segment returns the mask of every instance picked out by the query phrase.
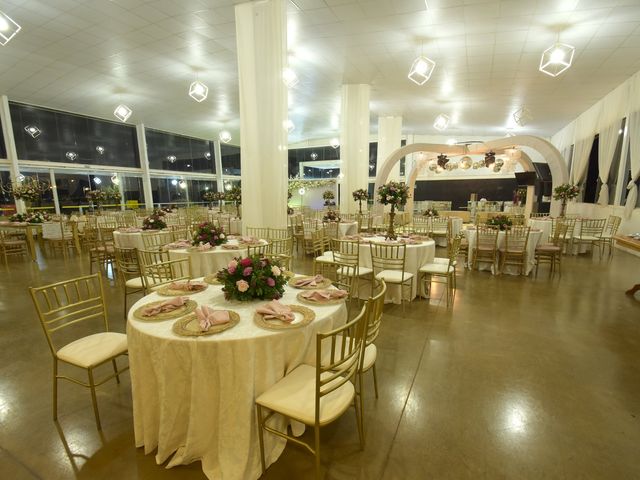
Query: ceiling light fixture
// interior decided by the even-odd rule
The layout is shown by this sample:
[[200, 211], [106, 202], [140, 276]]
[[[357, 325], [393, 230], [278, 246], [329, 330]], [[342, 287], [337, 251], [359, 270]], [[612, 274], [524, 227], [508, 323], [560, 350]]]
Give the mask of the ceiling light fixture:
[[191, 98], [200, 103], [206, 99], [208, 95], [208, 87], [203, 83], [197, 80], [190, 85], [188, 94]]
[[99, 145], [98, 147], [97, 145], [95, 149], [99, 155], [102, 155], [104, 153], [105, 149], [104, 147]]
[[225, 130], [224, 130], [219, 133], [219, 138], [221, 142], [225, 143], [229, 143], [232, 139], [231, 133], [229, 131]]
[[533, 117], [530, 111], [527, 107], [523, 106], [513, 113], [513, 119], [517, 125], [523, 127], [533, 119]]
[[495, 164], [496, 162], [495, 152], [491, 151], [490, 151], [485, 154], [484, 166], [489, 167]]
[[176, 179], [172, 179], [171, 182], [172, 185], [175, 186], [179, 183], [178, 182]]
[[172, 164], [176, 162], [177, 158], [175, 155], [169, 155], [166, 157], [169, 162], [172, 163]]
[[211, 153], [209, 152], [205, 152], [204, 157], [207, 160], [211, 160]]
[[119, 185], [120, 184], [120, 180], [116, 173], [114, 173], [111, 178], [111, 182], [115, 185]]
[[4, 46], [21, 30], [21, 26], [19, 25], [12, 19], [7, 15], [4, 12], [0, 11], [0, 45]]
[[36, 138], [41, 134], [41, 132], [39, 128], [35, 126], [31, 125], [27, 125], [24, 129], [31, 137]]
[[295, 71], [288, 67], [287, 67], [283, 69], [283, 76], [282, 74], [283, 81], [287, 88], [292, 88], [296, 86], [299, 82], [299, 80]]
[[27, 178], [21, 173], [20, 173], [16, 176], [16, 180], [20, 183], [25, 182], [23, 181]]
[[462, 157], [459, 163], [459, 167], [464, 170], [467, 170], [472, 167], [473, 163], [472, 159], [468, 156], [463, 156], [465, 157]]
[[187, 185], [185, 181], [184, 180], [180, 180], [179, 185], [180, 188], [182, 189], [186, 189], [187, 187]]
[[98, 177], [94, 177], [94, 179], [93, 180], [96, 185], [100, 185], [102, 182], [102, 180]]
[[544, 73], [553, 77], [556, 77], [565, 71], [571, 66], [575, 51], [575, 47], [564, 43], [556, 42], [555, 44], [545, 50], [542, 54], [540, 62], [539, 70]]
[[316, 159], [317, 161], [318, 156], [319, 155], [315, 152], [312, 152], [310, 155], [311, 159], [315, 161]]
[[119, 104], [114, 111], [114, 116], [123, 122], [126, 122], [128, 119], [132, 114], [132, 110], [127, 106], [123, 104]]
[[430, 78], [435, 68], [436, 63], [432, 60], [424, 56], [421, 55], [415, 59], [411, 67], [408, 77], [409, 79], [418, 85], [422, 85], [427, 82]]
[[448, 157], [446, 155], [442, 154], [439, 154], [437, 158], [437, 165], [442, 168], [444, 168], [447, 164], [449, 161]]
[[77, 153], [72, 151], [68, 151], [65, 155], [67, 159], [68, 159], [73, 162], [74, 161], [77, 159], [78, 155]]
[[340, 144], [339, 139], [335, 138], [332, 138], [330, 142], [331, 147], [335, 149], [339, 148]]
[[450, 119], [447, 115], [443, 114], [439, 114], [436, 118], [433, 125], [434, 128], [439, 131], [443, 131], [447, 129], [448, 125], [449, 125]]

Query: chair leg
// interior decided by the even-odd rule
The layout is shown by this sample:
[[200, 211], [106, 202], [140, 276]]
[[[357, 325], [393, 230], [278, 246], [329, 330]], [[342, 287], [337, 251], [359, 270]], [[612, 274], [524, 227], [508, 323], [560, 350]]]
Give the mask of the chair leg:
[[266, 469], [266, 465], [264, 447], [264, 432], [263, 428], [264, 422], [262, 412], [262, 407], [258, 404], [256, 404], [257, 410], [258, 423], [259, 431], [259, 439], [260, 451], [261, 459], [262, 473], [265, 473]]
[[[361, 394], [360, 396], [357, 392], [355, 397], [354, 395], [354, 406], [356, 417], [357, 426], [359, 437], [361, 450], [364, 449], [364, 434], [363, 419], [362, 417], [363, 413], [361, 407], [362, 406], [361, 399]], [[360, 398], [355, 398], [359, 396]]]
[[372, 367], [372, 372], [374, 384], [374, 389], [376, 400], [379, 396], [378, 392], [377, 375], [376, 368], [375, 363], [374, 363]]
[[319, 480], [321, 479], [320, 472], [320, 426], [316, 424], [314, 427], [315, 445], [315, 453], [316, 479]]
[[114, 371], [117, 384], [120, 384], [120, 380], [117, 365], [115, 357], [113, 360], [112, 358], [112, 363]]
[[57, 416], [58, 386], [58, 379], [57, 375], [58, 371], [58, 366], [57, 359], [54, 358], [53, 369], [53, 420], [57, 422]]
[[97, 428], [99, 431], [102, 430], [101, 425], [99, 413], [97, 403], [94, 378], [93, 377], [93, 373], [92, 369], [88, 369], [88, 374], [91, 394], [93, 407]]

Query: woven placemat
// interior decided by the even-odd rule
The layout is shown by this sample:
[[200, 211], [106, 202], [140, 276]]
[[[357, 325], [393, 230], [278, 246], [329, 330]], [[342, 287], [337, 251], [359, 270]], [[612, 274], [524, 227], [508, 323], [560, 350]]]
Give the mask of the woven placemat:
[[183, 290], [179, 290], [171, 289], [169, 285], [158, 288], [155, 292], [163, 296], [179, 296], [190, 295], [202, 292], [208, 288], [207, 286], [194, 290], [189, 291]]
[[211, 326], [207, 331], [201, 331], [200, 328], [199, 322], [196, 315], [192, 314], [178, 320], [173, 324], [172, 329], [174, 333], [180, 336], [205, 336], [219, 333], [234, 327], [240, 322], [240, 318], [239, 314], [231, 310], [227, 310], [230, 317], [230, 321], [226, 323]]
[[216, 276], [218, 274], [209, 274], [204, 277], [203, 281], [211, 285], [222, 285], [222, 282], [219, 281]]
[[310, 305], [318, 306], [331, 305], [335, 305], [346, 301], [347, 297], [341, 298], [337, 298], [321, 301], [310, 299], [303, 297], [303, 292], [297, 293], [296, 299], [302, 303]]
[[262, 314], [255, 313], [254, 318], [255, 323], [260, 327], [267, 329], [274, 330], [293, 329], [305, 326], [312, 322], [315, 318], [315, 312], [308, 308], [303, 306], [290, 304], [292, 305], [288, 305], [294, 313], [302, 314], [302, 318], [299, 322], [293, 323], [288, 323], [280, 320], [274, 319], [265, 320]]
[[143, 310], [149, 307], [155, 306], [165, 301], [166, 300], [160, 300], [145, 304], [138, 308], [133, 313], [133, 315], [136, 319], [144, 321], [160, 321], [178, 318], [194, 311], [198, 304], [192, 300], [187, 300], [184, 305], [170, 312], [163, 312], [153, 316], [145, 316], [141, 314]]
[[294, 282], [301, 280], [315, 278], [311, 276], [299, 276], [293, 278], [289, 280], [288, 284], [292, 287], [297, 289], [310, 290], [323, 289], [328, 287], [332, 285], [332, 280], [325, 278], [314, 286], [296, 286]]

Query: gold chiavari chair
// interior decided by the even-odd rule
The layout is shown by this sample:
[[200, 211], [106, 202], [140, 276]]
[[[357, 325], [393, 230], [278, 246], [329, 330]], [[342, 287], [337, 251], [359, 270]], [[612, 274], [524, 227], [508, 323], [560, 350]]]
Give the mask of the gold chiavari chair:
[[513, 226], [524, 226], [525, 224], [525, 218], [524, 214], [515, 214], [510, 216], [512, 223]]
[[401, 293], [401, 301], [404, 312], [404, 307], [405, 297], [404, 292], [405, 288], [409, 288], [409, 293], [408, 297], [410, 302], [413, 290], [414, 274], [406, 271], [406, 244], [396, 245], [388, 245], [380, 243], [371, 243], [370, 248], [373, 271], [373, 276], [379, 280], [383, 280], [388, 285], [399, 285]]
[[260, 239], [266, 239], [270, 238], [270, 230], [269, 228], [257, 227], [247, 227], [247, 235]]
[[154, 249], [158, 249], [167, 244], [172, 242], [174, 237], [173, 233], [170, 231], [163, 231], [159, 232], [143, 232], [141, 235], [143, 245], [145, 250]]
[[[53, 357], [53, 420], [57, 422], [57, 388], [59, 379], [67, 380], [90, 389], [97, 428], [101, 431], [101, 425], [96, 396], [96, 387], [113, 378], [120, 384], [119, 376], [130, 367], [118, 368], [116, 358], [127, 354], [127, 338], [125, 334], [109, 331], [108, 319], [102, 282], [100, 274], [94, 274], [35, 288], [28, 288]], [[86, 324], [91, 321], [101, 323], [101, 331], [75, 340], [60, 347], [54, 341], [54, 334], [80, 324]], [[88, 377], [88, 383], [72, 377], [57, 374], [59, 361], [86, 370]], [[114, 372], [99, 381], [94, 380], [94, 369], [111, 362]]]
[[6, 231], [0, 229], [0, 249], [6, 266], [8, 267], [8, 256], [20, 256], [24, 255], [26, 258], [29, 254], [28, 245], [26, 239], [16, 237], [11, 235]]
[[268, 235], [265, 239], [273, 240], [280, 239], [287, 239], [291, 238], [293, 240], [292, 228], [269, 228]]
[[373, 217], [368, 213], [360, 215], [359, 213], [356, 217], [356, 220], [358, 224], [358, 233], [366, 232], [370, 232], [372, 228]]
[[93, 264], [95, 263], [100, 267], [107, 269], [109, 265], [113, 265], [115, 258], [115, 246], [113, 233], [117, 227], [113, 226], [104, 226], [100, 225], [98, 228], [98, 237], [94, 247], [89, 250], [90, 258], [90, 273], [93, 273]]
[[321, 255], [324, 251], [324, 247], [318, 248], [318, 244], [313, 241], [320, 237], [320, 242], [324, 242], [324, 229], [318, 228], [318, 224], [316, 220], [309, 221], [305, 220], [303, 223], [304, 227], [304, 240], [303, 238], [304, 253], [307, 255]]
[[[366, 319], [367, 305], [365, 304], [357, 316], [346, 324], [329, 332], [316, 334], [316, 366], [303, 364], [297, 367], [256, 399], [262, 471], [266, 472], [266, 465], [263, 436], [265, 431], [305, 447], [315, 456], [316, 478], [320, 479], [320, 428], [338, 419], [350, 406], [354, 406], [361, 448], [364, 444], [364, 425], [356, 381], [356, 376], [360, 365], [367, 324]], [[289, 419], [296, 420], [314, 428], [314, 447], [296, 437], [276, 429], [267, 423], [274, 414], [280, 414]], [[270, 412], [266, 415], [262, 415], [265, 409]]]
[[124, 318], [127, 319], [128, 305], [128, 296], [131, 295], [144, 292], [144, 285], [138, 260], [137, 249], [133, 248], [120, 248], [116, 247], [115, 250], [117, 277], [124, 291]]
[[599, 242], [601, 249], [604, 250], [604, 247], [608, 246], [609, 250], [609, 256], [611, 256], [613, 252], [614, 240], [615, 235], [616, 235], [622, 221], [622, 218], [618, 216], [610, 215], [607, 220], [606, 226], [605, 226]]
[[432, 217], [432, 231], [430, 236], [433, 238], [440, 237], [446, 237], [450, 236], [451, 227], [451, 223], [447, 217]]
[[308, 253], [312, 253], [314, 257], [313, 264], [313, 273], [325, 275], [333, 270], [333, 257], [331, 252], [325, 252], [326, 245], [323, 228], [310, 233], [311, 238], [307, 241], [310, 246]]
[[566, 236], [568, 225], [560, 221], [557, 225], [552, 240], [552, 244], [545, 244], [537, 246], [535, 250], [536, 269], [535, 274], [537, 278], [538, 268], [541, 264], [546, 263], [550, 265], [549, 277], [551, 277], [555, 271], [556, 265], [558, 270], [558, 274], [561, 275], [561, 262], [563, 246]]
[[600, 259], [602, 256], [602, 249], [601, 238], [608, 219], [583, 219], [582, 222], [579, 234], [574, 234], [572, 238], [572, 244], [577, 244], [578, 248], [581, 245], [587, 245], [591, 247], [591, 255], [593, 255], [593, 251], [596, 246], [598, 246], [600, 251]]
[[292, 236], [287, 238], [270, 239], [269, 248], [267, 252], [267, 257], [273, 260], [277, 260], [287, 270], [291, 270], [291, 264], [293, 253], [293, 240]]
[[247, 248], [247, 255], [250, 256], [258, 255], [262, 257], [266, 257], [269, 251], [271, 243], [267, 242], [268, 243], [257, 245], [248, 245]]
[[138, 250], [138, 261], [140, 268], [142, 281], [145, 295], [156, 289], [175, 281], [182, 280], [187, 280], [191, 278], [190, 262], [188, 258], [184, 258], [170, 261], [168, 252], [157, 250]]
[[550, 216], [550, 214], [548, 213], [537, 212], [533, 212], [528, 216], [531, 218], [542, 218]]
[[[374, 295], [368, 300], [367, 325], [364, 349], [359, 370], [359, 379], [360, 389], [364, 389], [363, 374], [370, 370], [372, 371], [374, 383], [374, 390], [376, 398], [378, 398], [378, 394], [377, 375], [375, 365], [377, 357], [377, 348], [374, 343], [379, 334], [382, 318], [385, 298], [387, 287], [384, 280], [378, 280], [373, 289]], [[362, 396], [362, 391], [360, 396], [361, 406], [361, 410], [363, 413]]]
[[171, 237], [171, 241], [176, 241], [184, 239], [191, 240], [191, 235], [189, 231], [186, 227], [179, 225], [175, 225], [170, 227]]
[[350, 265], [354, 267], [353, 271], [349, 270], [344, 272], [339, 272], [340, 274], [351, 273], [355, 274], [355, 295], [358, 296], [360, 285], [360, 280], [364, 279], [373, 285], [374, 277], [372, 268], [360, 266], [360, 249], [361, 243], [357, 241], [338, 239], [332, 239], [331, 246], [333, 260], [336, 264], [345, 265]]
[[479, 261], [483, 261], [491, 263], [492, 269], [495, 268], [497, 257], [497, 243], [499, 231], [497, 228], [493, 228], [483, 225], [478, 225], [476, 228], [476, 233], [474, 245], [473, 245], [471, 254], [473, 258], [472, 268], [477, 268]]
[[59, 227], [53, 236], [44, 238], [45, 244], [49, 245], [54, 252], [59, 249], [65, 258], [68, 254], [68, 250], [75, 248], [78, 254], [80, 254], [80, 243], [77, 228], [77, 223], [61, 219], [57, 221]]
[[352, 299], [356, 296], [356, 288], [354, 285], [357, 279], [355, 266], [351, 264], [342, 264], [335, 262], [331, 264], [331, 277], [333, 286], [345, 291], [348, 292], [349, 307]]
[[527, 261], [527, 247], [530, 231], [530, 227], [518, 226], [513, 225], [505, 231], [505, 244], [504, 251], [501, 252], [500, 263], [500, 273], [504, 272], [505, 265], [515, 265], [519, 267], [519, 274], [522, 275], [524, 274]]
[[[445, 283], [446, 287], [446, 302], [447, 308], [451, 303], [455, 295], [455, 291], [456, 283], [455, 278], [456, 272], [455, 265], [459, 251], [461, 240], [461, 236], [453, 238], [449, 250], [447, 263], [437, 263], [433, 262], [423, 265], [419, 270], [419, 280], [423, 279], [425, 292], [429, 295], [432, 282]], [[443, 282], [439, 282], [439, 279], [443, 279]]]

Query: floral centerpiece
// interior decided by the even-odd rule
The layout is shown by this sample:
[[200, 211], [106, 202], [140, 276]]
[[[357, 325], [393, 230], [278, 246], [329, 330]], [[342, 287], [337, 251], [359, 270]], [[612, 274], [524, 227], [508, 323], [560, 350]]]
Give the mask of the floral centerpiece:
[[287, 282], [287, 277], [283, 274], [284, 270], [279, 262], [267, 258], [263, 258], [259, 255], [254, 255], [249, 257], [233, 259], [227, 267], [219, 271], [215, 277], [224, 285], [222, 289], [226, 300], [250, 301], [256, 299], [267, 300], [280, 299], [284, 293], [284, 287]]
[[204, 200], [211, 203], [215, 201], [218, 201], [219, 211], [222, 212], [222, 201], [225, 200], [225, 193], [223, 192], [218, 192], [206, 191], [202, 196], [203, 200]]
[[561, 201], [561, 208], [560, 217], [564, 217], [566, 213], [566, 208], [568, 200], [573, 199], [577, 197], [580, 191], [579, 186], [570, 183], [566, 183], [558, 186], [554, 189], [554, 193], [553, 198]]
[[506, 230], [512, 226], [512, 219], [505, 215], [497, 215], [487, 220], [486, 224], [490, 226], [497, 227], [501, 230]]
[[392, 181], [380, 186], [377, 192], [378, 198], [378, 202], [384, 205], [390, 205], [391, 209], [388, 230], [386, 236], [387, 239], [393, 240], [397, 239], [394, 229], [395, 208], [406, 204], [409, 197], [409, 186], [402, 182], [398, 182]]
[[29, 216], [25, 214], [15, 213], [9, 217], [9, 221], [14, 222], [20, 222], [18, 223], [26, 222], [26, 218]]
[[365, 201], [365, 202], [369, 199], [368, 193], [366, 189], [358, 189], [352, 192], [353, 199], [359, 203], [359, 212], [361, 216], [362, 214], [362, 202]]
[[37, 213], [32, 213], [27, 215], [24, 221], [28, 222], [29, 223], [35, 223], [40, 224], [50, 220], [51, 218], [49, 214], [45, 212], [35, 212]]
[[88, 202], [94, 205], [95, 207], [100, 208], [107, 200], [107, 196], [105, 192], [101, 190], [88, 190], [85, 195]]
[[159, 210], [155, 210], [152, 214], [144, 218], [143, 223], [142, 230], [159, 230], [167, 228], [167, 225], [164, 219], [164, 212], [161, 213]]
[[34, 202], [38, 201], [41, 195], [41, 188], [37, 182], [32, 180], [25, 180], [24, 182], [16, 185], [12, 188], [12, 193], [13, 197], [17, 200], [22, 200], [26, 202]]
[[173, 213], [174, 209], [172, 206], [164, 206], [166, 207], [162, 207], [158, 210], [155, 210], [158, 214], [163, 215], [167, 214], [168, 213]]
[[121, 200], [122, 200], [122, 196], [119, 190], [116, 186], [111, 186], [113, 187], [108, 187], [104, 190], [105, 196], [107, 201], [114, 204], [120, 204]]
[[227, 237], [222, 227], [218, 226], [211, 222], [204, 222], [197, 225], [193, 233], [192, 244], [196, 246], [208, 243], [212, 246], [220, 245], [227, 242]]
[[323, 217], [323, 222], [340, 222], [340, 218], [337, 212], [333, 210], [328, 210], [324, 216]]
[[335, 194], [331, 191], [330, 190], [326, 190], [323, 194], [322, 196], [324, 200], [324, 206], [335, 206]]
[[241, 187], [237, 186], [233, 186], [225, 195], [225, 201], [233, 202], [235, 204], [237, 217], [240, 218], [240, 210], [239, 206], [241, 205], [242, 196]]
[[438, 217], [439, 215], [438, 211], [434, 208], [428, 208], [423, 214], [423, 216], [432, 217]]

